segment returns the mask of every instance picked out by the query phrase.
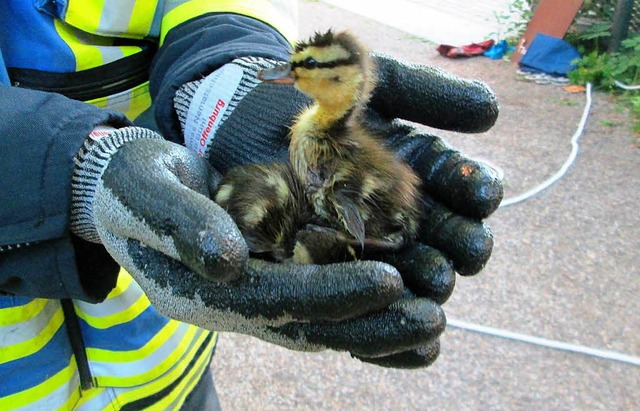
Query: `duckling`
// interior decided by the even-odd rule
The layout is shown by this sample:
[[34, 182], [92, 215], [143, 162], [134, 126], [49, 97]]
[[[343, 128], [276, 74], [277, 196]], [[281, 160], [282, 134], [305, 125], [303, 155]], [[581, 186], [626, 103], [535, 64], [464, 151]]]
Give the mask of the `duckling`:
[[252, 164], [234, 167], [224, 176], [214, 197], [214, 201], [224, 208], [234, 220], [243, 235], [251, 253], [257, 257], [281, 262], [292, 258], [298, 232], [312, 220], [312, 210], [303, 191], [303, 187], [295, 176], [289, 164], [278, 163]]
[[280, 262], [290, 261], [303, 264], [325, 264], [352, 260], [359, 257], [351, 240], [335, 230], [315, 225], [320, 222], [314, 214], [301, 185], [289, 164], [277, 163], [268, 164], [252, 164], [234, 167], [222, 179], [213, 199], [228, 212], [242, 233], [253, 257]]
[[308, 41], [299, 43], [295, 48], [288, 64], [260, 71], [257, 77], [266, 82], [292, 85], [312, 99], [314, 103], [301, 112], [291, 128], [289, 154], [291, 165], [315, 214], [325, 229], [311, 230], [321, 237], [326, 235], [326, 230], [333, 231], [337, 239], [340, 233], [346, 231], [364, 251], [365, 246], [385, 250], [397, 249], [415, 237], [418, 224], [419, 179], [410, 167], [395, 157], [394, 153], [384, 147], [379, 139], [365, 128], [362, 121], [362, 113], [376, 82], [373, 63], [366, 48], [349, 32], [334, 33], [330, 30], [325, 33], [318, 33]]

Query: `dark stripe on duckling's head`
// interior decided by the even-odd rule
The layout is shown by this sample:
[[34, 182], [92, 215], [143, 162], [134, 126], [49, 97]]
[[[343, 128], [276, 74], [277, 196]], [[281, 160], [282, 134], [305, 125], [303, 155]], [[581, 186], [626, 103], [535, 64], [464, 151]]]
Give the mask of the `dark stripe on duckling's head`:
[[308, 70], [312, 69], [321, 68], [334, 68], [340, 66], [356, 64], [359, 60], [359, 57], [353, 55], [349, 57], [326, 62], [320, 62], [316, 60], [312, 57], [308, 57], [301, 61], [296, 61], [291, 64], [291, 69], [294, 69], [298, 67], [302, 67]]
[[335, 33], [330, 29], [326, 32], [322, 33], [317, 33], [307, 41], [301, 42], [296, 45], [291, 61], [292, 69], [299, 67], [309, 70], [319, 68], [333, 68], [341, 66], [359, 64], [363, 62], [366, 58], [367, 51], [357, 40], [353, 35], [346, 31]]

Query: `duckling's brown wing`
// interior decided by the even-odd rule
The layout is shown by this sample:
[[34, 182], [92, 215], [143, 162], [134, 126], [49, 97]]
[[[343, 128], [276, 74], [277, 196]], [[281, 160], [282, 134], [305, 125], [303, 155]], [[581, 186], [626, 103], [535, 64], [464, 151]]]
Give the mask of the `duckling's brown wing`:
[[332, 200], [334, 208], [345, 229], [360, 243], [361, 247], [364, 247], [365, 237], [365, 223], [361, 211], [362, 204], [359, 193], [351, 189], [347, 188], [341, 189], [335, 190]]

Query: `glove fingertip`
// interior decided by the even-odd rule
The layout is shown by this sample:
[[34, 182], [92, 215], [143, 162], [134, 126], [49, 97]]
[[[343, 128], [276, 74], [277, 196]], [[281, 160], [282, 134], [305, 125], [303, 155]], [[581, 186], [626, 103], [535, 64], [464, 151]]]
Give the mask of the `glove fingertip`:
[[443, 252], [452, 260], [454, 268], [458, 273], [464, 276], [474, 275], [482, 270], [491, 256], [493, 248], [493, 235], [488, 225], [481, 221], [455, 214], [426, 197], [423, 202], [423, 219], [419, 236], [421, 241]]
[[406, 285], [416, 296], [429, 298], [439, 304], [444, 304], [452, 294], [455, 284], [455, 272], [452, 262], [448, 259], [439, 251], [424, 244], [418, 243], [393, 256], [391, 262], [400, 272]]
[[462, 158], [459, 162], [447, 172], [439, 186], [438, 194], [452, 209], [472, 218], [483, 219], [492, 214], [499, 206], [502, 200], [504, 192], [502, 182], [497, 173], [494, 169], [478, 161]]
[[355, 358], [363, 362], [387, 368], [404, 369], [420, 369], [425, 368], [433, 364], [439, 356], [440, 350], [440, 346], [439, 339], [435, 339], [433, 343], [416, 349], [388, 356], [371, 358], [350, 354]]
[[201, 276], [211, 281], [218, 282], [225, 282], [239, 278], [244, 272], [248, 263], [249, 255], [249, 250], [242, 234], [230, 216], [217, 204], [203, 197], [195, 198], [193, 204], [201, 206], [193, 208], [187, 215], [182, 215], [179, 219], [182, 223], [174, 238], [176, 247], [181, 261]]
[[226, 235], [218, 231], [214, 232], [203, 233], [200, 237], [200, 249], [202, 253], [202, 267], [200, 274], [211, 280], [220, 282], [231, 281], [240, 277], [244, 272], [248, 261], [249, 255], [248, 247], [242, 238], [236, 238], [239, 234], [232, 231]]
[[486, 224], [481, 223], [467, 226], [467, 230], [458, 239], [461, 243], [459, 249], [458, 259], [454, 261], [454, 268], [461, 276], [471, 276], [480, 272], [486, 265], [492, 253], [493, 247], [493, 236], [490, 229]]

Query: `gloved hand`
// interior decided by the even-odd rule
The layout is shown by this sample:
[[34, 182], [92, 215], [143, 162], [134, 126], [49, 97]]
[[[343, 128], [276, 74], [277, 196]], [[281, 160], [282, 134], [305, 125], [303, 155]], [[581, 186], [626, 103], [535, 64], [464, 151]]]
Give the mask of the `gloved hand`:
[[[402, 304], [423, 304], [424, 298], [432, 302], [425, 318], [436, 318], [434, 314], [449, 297], [455, 283], [455, 270], [464, 275], [474, 275], [483, 268], [490, 256], [493, 244], [491, 231], [481, 220], [497, 208], [502, 198], [502, 185], [494, 171], [481, 163], [467, 158], [438, 138], [397, 119], [402, 118], [427, 125], [465, 132], [483, 132], [494, 124], [498, 113], [497, 101], [489, 89], [481, 83], [462, 80], [432, 67], [407, 65], [387, 56], [375, 55], [379, 80], [367, 112], [367, 125], [387, 138], [387, 143], [418, 172], [424, 182], [423, 218], [418, 244], [393, 255], [381, 256], [384, 260], [393, 264], [401, 273], [406, 287]], [[222, 173], [235, 166], [249, 163], [287, 160], [288, 128], [302, 108], [310, 103], [309, 99], [291, 87], [260, 83], [256, 78], [256, 71], [278, 63], [264, 59], [244, 58], [228, 64], [204, 79], [186, 84], [176, 94], [175, 107], [185, 135], [187, 145], [209, 159], [210, 163]], [[351, 350], [353, 354], [366, 361], [386, 366], [411, 367], [430, 364], [437, 354], [437, 338], [390, 356], [373, 355]], [[434, 322], [432, 337], [437, 336], [442, 324]], [[309, 269], [304, 267], [287, 267], [292, 273]], [[367, 263], [351, 263], [354, 268]]]
[[425, 353], [410, 362], [411, 367], [432, 362], [438, 354], [437, 336], [444, 330], [445, 318], [440, 307], [428, 299], [403, 296], [404, 288], [400, 275], [392, 266], [379, 262], [362, 262], [321, 266], [273, 264], [247, 258], [247, 248], [241, 235], [229, 216], [209, 198], [216, 189], [220, 176], [206, 161], [184, 147], [162, 140], [160, 136], [144, 128], [129, 127], [116, 130], [106, 130], [101, 138], [89, 138], [77, 158], [73, 181], [72, 230], [84, 239], [102, 243], [113, 257], [136, 279], [156, 309], [169, 317], [213, 330], [243, 333], [289, 348], [306, 351], [328, 349], [347, 351], [363, 357], [391, 356], [418, 348]]

